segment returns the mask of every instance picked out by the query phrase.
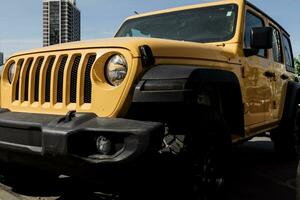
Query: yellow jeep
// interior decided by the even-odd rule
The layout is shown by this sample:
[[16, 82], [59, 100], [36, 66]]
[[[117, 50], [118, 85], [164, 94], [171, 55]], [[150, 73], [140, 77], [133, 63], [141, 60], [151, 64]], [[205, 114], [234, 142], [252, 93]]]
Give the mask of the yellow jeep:
[[136, 15], [128, 18], [119, 29], [114, 38], [70, 43], [52, 46], [19, 53], [9, 58], [2, 72], [1, 89], [0, 134], [0, 159], [7, 162], [29, 165], [50, 169], [65, 174], [97, 175], [97, 170], [109, 168], [111, 172], [118, 173], [119, 167], [135, 166], [140, 162], [151, 164], [155, 163], [154, 158], [169, 155], [186, 159], [184, 163], [198, 168], [194, 171], [202, 184], [221, 186], [225, 182], [221, 167], [230, 145], [249, 140], [255, 136], [269, 132], [279, 153], [291, 156], [295, 154], [298, 142], [296, 126], [300, 87], [295, 77], [292, 50], [289, 35], [279, 24], [262, 11], [250, 3], [243, 0], [227, 0], [218, 2], [182, 7]]

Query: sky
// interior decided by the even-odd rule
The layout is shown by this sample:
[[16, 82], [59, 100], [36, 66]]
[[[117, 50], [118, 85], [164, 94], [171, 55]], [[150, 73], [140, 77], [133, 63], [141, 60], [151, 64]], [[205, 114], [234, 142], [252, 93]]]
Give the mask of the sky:
[[[178, 6], [202, 3], [205, 2], [212, 2], [209, 0], [149, 0], [145, 1], [141, 0], [77, 0], [77, 5], [81, 11], [81, 28], [82, 40], [91, 39], [112, 37], [125, 18], [134, 14], [134, 10], [140, 13], [156, 10], [164, 9]], [[13, 53], [23, 50], [34, 48], [42, 46], [42, 0], [0, 0], [0, 51], [4, 52], [6, 58]], [[263, 10], [277, 21], [290, 33], [295, 56], [300, 54], [300, 9], [300, 0], [249, 0]]]

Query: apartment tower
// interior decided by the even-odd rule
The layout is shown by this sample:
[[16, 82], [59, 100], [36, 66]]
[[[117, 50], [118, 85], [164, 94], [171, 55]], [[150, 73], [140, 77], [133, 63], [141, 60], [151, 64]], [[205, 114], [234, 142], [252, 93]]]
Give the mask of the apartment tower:
[[80, 29], [80, 10], [76, 6], [76, 0], [43, 0], [43, 46], [47, 46], [62, 43], [70, 42], [75, 41], [79, 41], [81, 36]]

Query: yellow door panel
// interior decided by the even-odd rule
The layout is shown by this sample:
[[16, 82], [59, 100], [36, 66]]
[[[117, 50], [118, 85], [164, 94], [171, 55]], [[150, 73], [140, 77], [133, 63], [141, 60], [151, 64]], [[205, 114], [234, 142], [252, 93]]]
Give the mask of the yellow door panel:
[[269, 112], [271, 107], [272, 97], [272, 91], [271, 82], [269, 78], [265, 76], [265, 72], [271, 69], [269, 65], [269, 61], [267, 59], [256, 56], [246, 59], [245, 68], [245, 76], [244, 80], [245, 92], [245, 125], [247, 126], [263, 122], [265, 121]]

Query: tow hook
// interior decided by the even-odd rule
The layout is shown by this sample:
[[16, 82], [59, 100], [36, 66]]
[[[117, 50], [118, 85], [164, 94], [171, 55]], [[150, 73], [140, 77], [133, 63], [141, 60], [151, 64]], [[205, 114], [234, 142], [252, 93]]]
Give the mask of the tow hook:
[[71, 121], [72, 121], [73, 118], [76, 117], [76, 111], [74, 110], [70, 111], [64, 116], [64, 117], [59, 120], [59, 124], [61, 122], [67, 123]]

